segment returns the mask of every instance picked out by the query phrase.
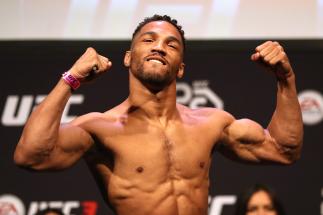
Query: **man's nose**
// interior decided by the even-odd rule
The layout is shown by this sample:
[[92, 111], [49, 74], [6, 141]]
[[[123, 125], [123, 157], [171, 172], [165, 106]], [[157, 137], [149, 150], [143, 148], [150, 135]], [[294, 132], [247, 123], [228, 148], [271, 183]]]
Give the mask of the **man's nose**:
[[153, 46], [151, 51], [153, 52], [157, 52], [163, 56], [167, 55], [166, 54], [165, 47], [164, 48], [164, 43], [161, 41], [156, 41]]

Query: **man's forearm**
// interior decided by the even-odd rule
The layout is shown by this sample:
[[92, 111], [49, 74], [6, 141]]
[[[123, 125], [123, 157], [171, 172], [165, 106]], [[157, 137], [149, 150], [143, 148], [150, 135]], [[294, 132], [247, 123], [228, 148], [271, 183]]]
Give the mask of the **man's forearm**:
[[298, 100], [295, 82], [295, 77], [293, 73], [285, 79], [278, 81], [277, 100], [276, 108], [270, 123], [268, 129], [271, 135], [276, 141], [277, 143], [285, 149], [290, 152], [290, 155], [298, 157], [301, 149], [303, 136], [303, 124], [302, 120], [301, 109]]
[[25, 164], [31, 162], [35, 162], [36, 160], [40, 160], [49, 153], [53, 148], [56, 141], [58, 137], [58, 133], [61, 119], [63, 111], [67, 102], [71, 95], [71, 88], [61, 79], [51, 92], [44, 100], [43, 102], [36, 107], [27, 121], [20, 139], [15, 152], [15, 161], [19, 164]]

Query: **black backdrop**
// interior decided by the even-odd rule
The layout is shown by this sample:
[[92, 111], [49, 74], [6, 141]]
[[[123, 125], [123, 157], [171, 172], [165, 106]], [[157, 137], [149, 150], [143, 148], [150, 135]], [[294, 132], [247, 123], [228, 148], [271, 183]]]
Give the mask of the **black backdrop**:
[[[51, 207], [61, 208], [68, 214], [113, 214], [105, 204], [83, 160], [68, 170], [52, 173], [27, 172], [14, 165], [12, 155], [30, 108], [37, 103], [40, 95], [46, 95], [57, 82], [63, 72], [69, 69], [77, 58], [90, 46], [94, 47], [99, 53], [111, 59], [113, 66], [109, 72], [92, 84], [83, 86], [74, 93], [74, 99], [68, 111], [69, 116], [82, 114], [93, 111], [104, 111], [116, 105], [127, 97], [128, 89], [128, 72], [122, 65], [124, 53], [130, 45], [127, 41], [0, 41], [1, 89], [0, 96], [1, 132], [0, 155], [0, 215], [2, 211], [15, 211], [10, 206], [14, 206], [19, 211], [18, 199], [25, 209], [25, 214], [31, 215], [40, 208]], [[179, 81], [180, 89], [177, 95], [189, 105], [203, 105], [220, 107], [222, 101], [225, 110], [231, 113], [237, 118], [250, 118], [266, 126], [274, 109], [275, 104], [276, 86], [274, 78], [249, 60], [254, 48], [263, 41], [229, 41], [188, 41], [185, 59], [186, 66], [184, 78]], [[246, 165], [230, 161], [215, 152], [210, 172], [211, 182], [210, 193], [212, 197], [210, 215], [220, 214], [225, 215], [233, 214], [235, 196], [246, 187], [257, 182], [269, 184], [277, 191], [289, 215], [323, 214], [323, 148], [322, 121], [312, 125], [305, 125], [304, 146], [301, 159], [291, 166], [266, 166]], [[304, 41], [280, 41], [288, 54], [296, 72], [299, 91], [314, 90], [323, 95], [323, 40], [306, 40]], [[319, 102], [318, 111], [323, 115], [323, 106]], [[225, 207], [219, 207], [222, 201]], [[6, 200], [13, 196], [14, 200]]]

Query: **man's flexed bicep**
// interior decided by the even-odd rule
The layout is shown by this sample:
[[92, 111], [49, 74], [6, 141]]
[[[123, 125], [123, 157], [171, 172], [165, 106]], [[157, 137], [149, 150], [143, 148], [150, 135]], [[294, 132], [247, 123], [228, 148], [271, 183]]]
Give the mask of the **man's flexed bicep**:
[[[90, 134], [81, 127], [77, 125], [77, 123], [73, 122], [67, 124], [61, 125], [58, 131], [56, 138], [49, 137], [47, 144], [43, 144], [37, 143], [37, 140], [27, 138], [23, 135], [20, 140], [17, 146], [14, 157], [15, 161], [18, 165], [29, 169], [38, 170], [57, 170], [66, 168], [71, 166], [78, 161], [81, 157], [91, 146], [94, 142]], [[43, 136], [41, 141], [44, 141]]]
[[295, 79], [295, 74], [285, 51], [283, 47], [276, 41], [267, 41], [255, 48], [255, 52], [251, 56], [251, 60], [261, 65], [268, 71], [275, 75], [277, 82], [277, 91], [276, 108], [267, 129], [263, 129], [260, 125], [250, 120], [238, 120], [232, 119], [228, 125], [224, 130], [222, 139], [225, 147], [221, 147], [224, 153], [229, 155], [234, 158], [241, 158], [248, 161], [264, 162], [276, 162], [286, 164], [290, 164], [300, 157], [303, 140], [303, 126], [300, 106], [298, 100]]
[[93, 48], [88, 48], [84, 53], [74, 64], [68, 72], [63, 74], [63, 76], [45, 99], [35, 108], [25, 124], [24, 129], [16, 149], [14, 156], [15, 163], [21, 166], [37, 170], [48, 169], [58, 169], [65, 168], [75, 163], [90, 146], [93, 141], [91, 135], [80, 126], [84, 121], [91, 120], [91, 114], [80, 117], [67, 125], [61, 126], [61, 120], [64, 109], [73, 91], [82, 84], [90, 81], [109, 70], [112, 65], [108, 58], [98, 54]]
[[289, 164], [291, 159], [290, 160], [289, 149], [278, 144], [275, 139], [270, 134], [267, 129], [265, 129], [260, 125], [252, 120], [246, 119], [241, 119], [239, 120], [234, 120], [224, 129], [221, 140], [222, 140], [222, 144], [219, 148], [219, 151], [231, 159], [236, 160], [248, 162], [261, 163], [272, 163]]

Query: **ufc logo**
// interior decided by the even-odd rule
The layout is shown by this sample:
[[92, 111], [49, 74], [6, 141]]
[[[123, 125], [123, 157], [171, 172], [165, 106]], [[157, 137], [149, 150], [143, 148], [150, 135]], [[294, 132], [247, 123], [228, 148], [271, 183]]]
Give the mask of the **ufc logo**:
[[[7, 126], [20, 126], [24, 125], [30, 114], [33, 108], [41, 102], [47, 95], [39, 95], [35, 96], [31, 95], [25, 95], [21, 96], [17, 95], [9, 95], [5, 103], [4, 108], [2, 115], [1, 121], [2, 125]], [[69, 122], [77, 116], [69, 115], [69, 110], [71, 105], [82, 104], [84, 100], [84, 95], [72, 95], [68, 101], [65, 107], [62, 117], [62, 122]]]

